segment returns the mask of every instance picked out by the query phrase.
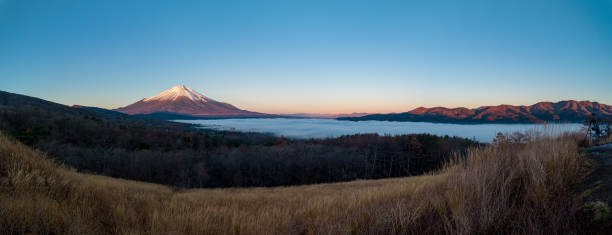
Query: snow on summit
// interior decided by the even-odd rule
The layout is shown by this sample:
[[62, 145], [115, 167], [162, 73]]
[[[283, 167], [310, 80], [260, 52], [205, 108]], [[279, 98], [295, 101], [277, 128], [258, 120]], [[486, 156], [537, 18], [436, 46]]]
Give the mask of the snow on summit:
[[184, 85], [178, 85], [162, 92], [155, 96], [143, 99], [127, 106], [114, 109], [117, 111], [128, 114], [140, 114], [165, 113], [181, 114], [195, 116], [218, 117], [256, 117], [267, 116], [267, 114], [259, 113], [240, 109], [228, 103], [217, 101], [207, 97]]
[[175, 100], [180, 97], [184, 97], [188, 98], [193, 101], [207, 102], [213, 99], [210, 99], [188, 87], [184, 85], [177, 85], [152, 97], [146, 98], [142, 101], [158, 101]]

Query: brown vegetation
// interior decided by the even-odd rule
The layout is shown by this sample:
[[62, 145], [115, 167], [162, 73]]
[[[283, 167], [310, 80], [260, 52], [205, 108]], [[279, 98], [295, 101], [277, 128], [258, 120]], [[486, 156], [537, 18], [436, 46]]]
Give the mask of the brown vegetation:
[[133, 234], [341, 234], [349, 233], [368, 234], [428, 233], [467, 234], [512, 233], [542, 234], [577, 233], [580, 228], [577, 218], [582, 203], [575, 190], [584, 178], [583, 168], [584, 160], [578, 149], [581, 135], [564, 135], [556, 139], [535, 133], [511, 137], [500, 136], [493, 146], [470, 149], [465, 157], [458, 157], [439, 173], [424, 176], [290, 187], [207, 189], [177, 191], [165, 186], [78, 173], [57, 165], [37, 152], [4, 136], [0, 136], [0, 233], [40, 233], [71, 234], [94, 233]]

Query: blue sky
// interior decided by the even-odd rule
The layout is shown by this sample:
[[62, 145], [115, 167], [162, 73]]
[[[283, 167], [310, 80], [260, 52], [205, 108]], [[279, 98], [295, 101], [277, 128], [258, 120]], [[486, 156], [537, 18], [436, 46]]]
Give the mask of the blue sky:
[[612, 1], [288, 1], [61, 1], [0, 0], [0, 90], [30, 95], [69, 105], [76, 104], [113, 108], [126, 105], [179, 84], [184, 84], [210, 97], [250, 110], [274, 113], [309, 112], [332, 113], [359, 112], [402, 112], [421, 106], [472, 107], [501, 104], [531, 104], [539, 101], [590, 100], [612, 104]]

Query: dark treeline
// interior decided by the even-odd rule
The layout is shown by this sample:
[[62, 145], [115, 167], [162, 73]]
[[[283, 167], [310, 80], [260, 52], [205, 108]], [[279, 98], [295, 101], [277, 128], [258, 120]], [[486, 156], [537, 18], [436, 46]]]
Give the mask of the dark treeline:
[[97, 173], [110, 176], [164, 184], [180, 187], [213, 187], [293, 185], [413, 175], [436, 169], [455, 152], [461, 152], [478, 143], [467, 139], [426, 135], [381, 136], [374, 134], [353, 135], [329, 139], [298, 140], [274, 137], [266, 134], [229, 132], [197, 129], [190, 125], [132, 117], [107, 110], [69, 107], [33, 98], [0, 92], [0, 130], [27, 144], [46, 152], [49, 157], [80, 171]]

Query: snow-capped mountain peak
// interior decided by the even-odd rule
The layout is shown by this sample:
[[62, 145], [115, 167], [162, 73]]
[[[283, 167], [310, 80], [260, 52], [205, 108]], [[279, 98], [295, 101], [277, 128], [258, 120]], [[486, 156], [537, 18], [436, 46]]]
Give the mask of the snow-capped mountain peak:
[[155, 96], [143, 99], [143, 101], [147, 102], [154, 101], [170, 101], [175, 100], [181, 97], [185, 97], [193, 101], [204, 102], [213, 101], [215, 100], [210, 99], [188, 87], [184, 85], [177, 85], [167, 90], [162, 92]]
[[117, 111], [128, 114], [140, 114], [169, 113], [195, 116], [218, 117], [228, 117], [239, 116], [244, 117], [249, 116], [253, 117], [268, 116], [267, 114], [259, 113], [240, 109], [228, 103], [220, 102], [207, 97], [184, 85], [177, 85], [152, 97], [143, 99], [127, 106], [114, 109]]

